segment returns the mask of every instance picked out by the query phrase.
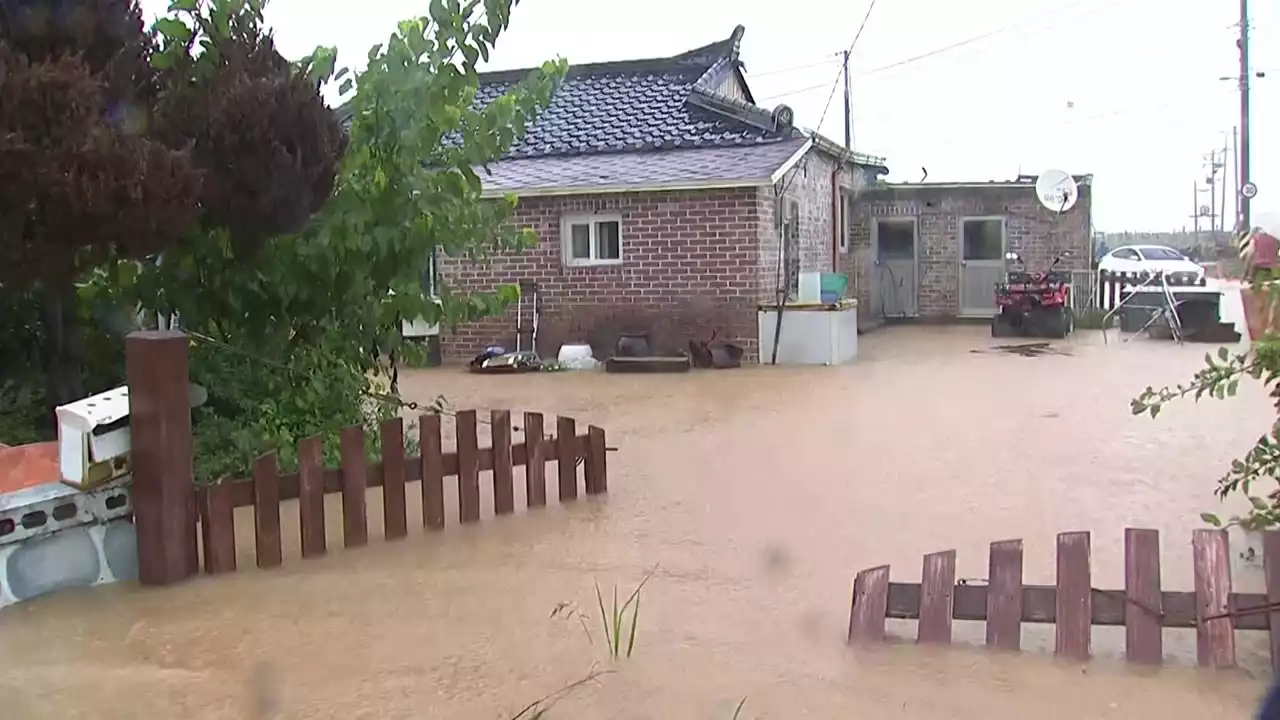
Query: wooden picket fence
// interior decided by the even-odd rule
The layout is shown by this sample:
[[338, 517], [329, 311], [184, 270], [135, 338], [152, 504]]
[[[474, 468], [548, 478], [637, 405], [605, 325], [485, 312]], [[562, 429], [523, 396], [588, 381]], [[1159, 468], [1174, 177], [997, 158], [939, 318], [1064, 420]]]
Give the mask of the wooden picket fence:
[[586, 495], [607, 493], [606, 439], [603, 429], [590, 425], [585, 434], [578, 435], [574, 418], [557, 417], [555, 437], [545, 436], [543, 414], [524, 413], [525, 442], [512, 443], [511, 413], [504, 409], [491, 411], [491, 447], [479, 447], [476, 410], [456, 412], [456, 451], [444, 452], [439, 414], [422, 414], [419, 423], [420, 456], [406, 457], [403, 418], [393, 418], [381, 423], [381, 461], [367, 462], [364, 430], [359, 425], [345, 429], [339, 437], [340, 467], [324, 467], [322, 441], [314, 436], [299, 442], [299, 472], [283, 476], [279, 473], [276, 452], [267, 453], [254, 461], [251, 478], [223, 482], [197, 489], [196, 496], [205, 573], [222, 573], [236, 570], [235, 508], [253, 506], [257, 566], [264, 569], [282, 565], [281, 501], [297, 499], [302, 558], [318, 557], [326, 554], [325, 494], [341, 493], [344, 547], [358, 547], [368, 543], [367, 488], [382, 487], [384, 538], [391, 540], [407, 536], [406, 485], [420, 482], [423, 525], [429, 530], [442, 530], [446, 523], [444, 478], [458, 477], [458, 523], [467, 524], [481, 520], [480, 472], [491, 472], [494, 515], [506, 515], [515, 512], [514, 467], [524, 466], [528, 507], [546, 506], [546, 463], [556, 461], [559, 502], [566, 503], [579, 497], [578, 466], [582, 465]]
[[1158, 530], [1125, 529], [1125, 589], [1100, 591], [1091, 584], [1090, 532], [1068, 532], [1057, 535], [1056, 586], [1023, 585], [1023, 540], [1003, 540], [990, 545], [988, 578], [978, 582], [956, 581], [956, 551], [950, 550], [924, 556], [921, 583], [891, 583], [889, 565], [861, 571], [855, 578], [848, 639], [854, 644], [885, 641], [887, 618], [918, 620], [917, 641], [923, 643], [951, 643], [953, 620], [986, 622], [986, 646], [1018, 651], [1023, 623], [1055, 624], [1055, 655], [1082, 661], [1090, 658], [1092, 625], [1126, 627], [1126, 657], [1131, 663], [1160, 664], [1163, 660], [1162, 628], [1195, 628], [1198, 664], [1208, 667], [1234, 667], [1237, 663], [1235, 630], [1269, 630], [1273, 667], [1280, 667], [1280, 531], [1264, 534], [1265, 594], [1232, 593], [1227, 534], [1220, 530], [1195, 530], [1193, 536], [1194, 592], [1171, 592], [1162, 589]]

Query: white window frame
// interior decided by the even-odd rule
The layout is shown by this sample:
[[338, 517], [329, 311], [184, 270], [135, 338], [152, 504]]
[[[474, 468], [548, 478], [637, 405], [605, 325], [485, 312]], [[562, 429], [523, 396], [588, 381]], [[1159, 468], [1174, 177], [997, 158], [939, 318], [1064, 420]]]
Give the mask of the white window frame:
[[[566, 267], [592, 267], [621, 265], [625, 254], [623, 250], [624, 238], [621, 214], [591, 214], [564, 216], [561, 220], [561, 248], [563, 263]], [[615, 222], [618, 226], [618, 258], [597, 258], [598, 246], [596, 231], [597, 224], [603, 222]], [[590, 236], [590, 258], [575, 258], [572, 254], [572, 225], [588, 224]]]

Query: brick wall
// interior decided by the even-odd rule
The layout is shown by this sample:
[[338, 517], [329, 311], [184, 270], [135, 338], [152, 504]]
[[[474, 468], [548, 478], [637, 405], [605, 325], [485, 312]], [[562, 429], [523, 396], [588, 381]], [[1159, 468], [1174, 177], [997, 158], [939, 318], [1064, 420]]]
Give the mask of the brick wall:
[[850, 218], [850, 266], [854, 257], [861, 258], [857, 281], [863, 305], [869, 308], [874, 268], [871, 229], [876, 218], [913, 217], [918, 221], [919, 307], [921, 317], [942, 318], [954, 317], [959, 313], [960, 222], [963, 217], [984, 216], [1005, 217], [1007, 249], [1019, 253], [1029, 269], [1045, 268], [1064, 249], [1073, 252], [1060, 268], [1088, 269], [1091, 255], [1091, 187], [1081, 184], [1079, 202], [1061, 217], [1041, 206], [1031, 185], [992, 184], [988, 185], [952, 186], [943, 185], [885, 186], [859, 194]]
[[779, 191], [785, 192], [782, 208], [784, 213], [792, 200], [797, 204], [799, 212], [799, 246], [800, 272], [828, 272], [832, 270], [833, 222], [839, 222], [833, 216], [832, 199], [834, 160], [817, 151], [811, 151], [786, 175], [776, 188], [761, 188], [758, 193], [760, 222], [759, 231], [760, 252], [757, 273], [758, 296], [760, 301], [776, 302], [782, 247], [775, 216], [778, 205], [776, 198]]
[[[714, 328], [719, 338], [741, 343], [755, 358], [760, 234], [762, 205], [757, 187], [727, 190], [685, 191], [522, 198], [512, 221], [539, 232], [540, 245], [517, 254], [500, 255], [480, 264], [443, 258], [440, 273], [447, 284], [460, 291], [487, 291], [501, 284], [531, 281], [539, 283], [542, 298], [538, 350], [543, 357], [554, 357], [562, 343], [589, 342], [600, 359], [611, 355], [620, 332], [649, 331], [654, 350], [666, 352], [685, 349], [690, 338], [706, 338]], [[605, 213], [621, 215], [622, 265], [566, 268], [562, 260], [561, 220], [565, 215]], [[442, 353], [449, 359], [467, 359], [492, 344], [514, 347], [515, 305], [503, 316], [459, 327], [455, 333], [442, 327]]]

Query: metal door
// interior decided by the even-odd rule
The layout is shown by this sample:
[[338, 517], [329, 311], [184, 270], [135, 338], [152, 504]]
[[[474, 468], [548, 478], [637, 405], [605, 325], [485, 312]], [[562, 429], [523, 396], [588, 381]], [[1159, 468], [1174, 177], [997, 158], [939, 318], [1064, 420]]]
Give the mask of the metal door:
[[909, 318], [918, 316], [918, 227], [916, 218], [884, 218], [876, 219], [873, 226], [874, 276], [872, 284], [873, 308], [879, 310], [878, 316], [886, 318]]
[[1003, 217], [986, 217], [982, 218], [962, 218], [959, 224], [960, 265], [959, 270], [959, 315], [987, 317], [994, 315], [997, 309], [994, 294], [995, 285], [1002, 280], [1005, 270], [1005, 221]]

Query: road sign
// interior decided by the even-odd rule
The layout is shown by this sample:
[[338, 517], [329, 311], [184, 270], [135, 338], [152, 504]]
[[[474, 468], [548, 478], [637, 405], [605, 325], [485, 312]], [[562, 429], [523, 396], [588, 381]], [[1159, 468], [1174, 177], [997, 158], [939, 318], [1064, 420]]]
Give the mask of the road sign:
[[1240, 193], [1244, 198], [1251, 199], [1257, 195], [1257, 186], [1251, 182], [1246, 182], [1241, 188]]

